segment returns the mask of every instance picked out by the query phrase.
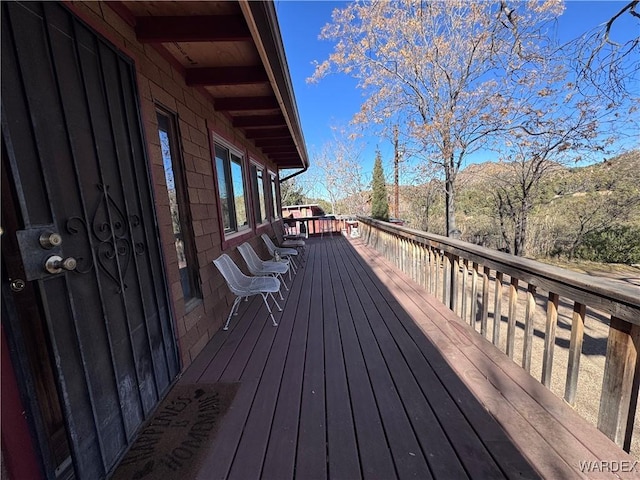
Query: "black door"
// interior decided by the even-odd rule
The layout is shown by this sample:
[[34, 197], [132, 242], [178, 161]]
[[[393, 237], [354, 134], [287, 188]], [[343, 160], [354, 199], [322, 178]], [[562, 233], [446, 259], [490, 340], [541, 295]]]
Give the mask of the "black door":
[[[77, 478], [103, 478], [132, 440], [132, 436], [158, 403], [179, 371], [178, 361], [155, 219], [137, 97], [135, 71], [131, 61], [57, 3], [2, 2], [2, 161], [13, 195], [13, 211], [7, 215], [17, 220], [2, 233], [20, 250], [16, 256], [3, 251], [3, 258], [17, 258], [21, 265], [7, 265], [7, 269], [22, 272], [24, 284], [12, 282], [14, 298], [28, 291], [34, 292], [46, 339], [40, 348], [47, 348], [57, 396]], [[24, 314], [16, 300], [16, 317]]]

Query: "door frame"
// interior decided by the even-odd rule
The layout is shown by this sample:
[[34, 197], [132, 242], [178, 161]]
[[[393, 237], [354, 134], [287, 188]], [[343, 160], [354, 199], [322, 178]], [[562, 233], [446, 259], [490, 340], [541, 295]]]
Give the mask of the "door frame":
[[[42, 478], [56, 478], [47, 474], [48, 471], [55, 471], [46, 436], [46, 431], [35, 386], [36, 373], [26, 346], [30, 342], [35, 343], [34, 338], [27, 338], [21, 323], [20, 312], [14, 295], [23, 294], [11, 292], [10, 281], [15, 277], [24, 279], [25, 275], [19, 258], [20, 254], [16, 238], [11, 238], [6, 234], [16, 232], [22, 223], [16, 197], [13, 178], [8, 165], [9, 160], [3, 147], [1, 160], [2, 190], [2, 262], [1, 285], [2, 317], [2, 424], [2, 455], [10, 477], [14, 475], [19, 479], [24, 472], [31, 472], [35, 469]], [[24, 294], [37, 298], [32, 285], [26, 283]], [[11, 436], [6, 428], [5, 419], [12, 423]], [[45, 356], [51, 361], [50, 351], [47, 345]], [[54, 400], [59, 403], [57, 387]], [[49, 379], [55, 383], [55, 378]]]

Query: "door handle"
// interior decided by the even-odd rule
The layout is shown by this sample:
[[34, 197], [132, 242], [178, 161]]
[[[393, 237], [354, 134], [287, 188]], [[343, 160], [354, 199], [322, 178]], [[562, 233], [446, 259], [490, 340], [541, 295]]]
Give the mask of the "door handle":
[[77, 264], [76, 259], [72, 257], [68, 257], [64, 259], [62, 257], [55, 255], [51, 255], [46, 261], [44, 267], [46, 271], [52, 274], [56, 274], [62, 272], [62, 270], [72, 271], [76, 268]]

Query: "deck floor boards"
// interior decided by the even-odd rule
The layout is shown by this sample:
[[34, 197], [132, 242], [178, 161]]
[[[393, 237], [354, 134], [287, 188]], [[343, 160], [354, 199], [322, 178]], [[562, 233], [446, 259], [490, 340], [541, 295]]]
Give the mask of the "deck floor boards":
[[[572, 434], [571, 429], [583, 425], [574, 416], [563, 424], [557, 416], [566, 414], [546, 394], [518, 372], [508, 357], [500, 358], [492, 347], [435, 299], [359, 241], [351, 241], [337, 235], [308, 239], [306, 259], [281, 303], [284, 312], [274, 314], [280, 326], [274, 328], [259, 297], [243, 303], [228, 331], [219, 331], [183, 376], [180, 382], [240, 382], [234, 401], [222, 420], [197, 478], [263, 479], [450, 478], [581, 478], [577, 460], [590, 460], [596, 449], [608, 444], [599, 437], [591, 447], [587, 445], [584, 431]], [[553, 426], [558, 437], [548, 436]]]

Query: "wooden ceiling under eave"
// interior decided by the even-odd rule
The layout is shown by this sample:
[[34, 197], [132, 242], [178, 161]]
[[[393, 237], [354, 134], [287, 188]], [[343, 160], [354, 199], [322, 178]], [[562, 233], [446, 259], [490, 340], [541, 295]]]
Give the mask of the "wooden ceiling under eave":
[[309, 163], [273, 2], [239, 1], [137, 1], [108, 2], [110, 6], [135, 28], [137, 39], [142, 43], [152, 44], [173, 62], [183, 73], [187, 84], [203, 91], [211, 98], [215, 110], [225, 113], [237, 129], [281, 169], [307, 169]]

